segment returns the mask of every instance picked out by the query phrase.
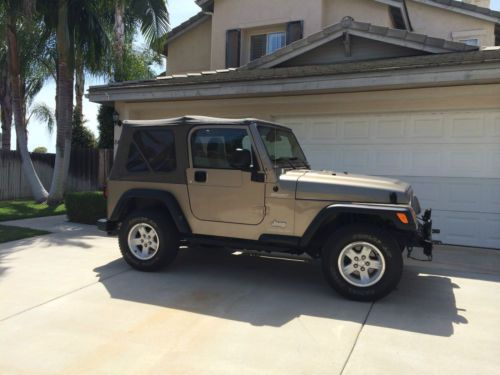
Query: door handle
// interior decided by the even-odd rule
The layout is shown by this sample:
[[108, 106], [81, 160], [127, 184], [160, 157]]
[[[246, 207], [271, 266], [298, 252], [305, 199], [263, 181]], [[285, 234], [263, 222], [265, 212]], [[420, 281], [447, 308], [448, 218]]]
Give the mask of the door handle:
[[201, 183], [205, 183], [207, 180], [207, 172], [205, 171], [196, 171], [194, 175], [194, 180], [197, 182]]

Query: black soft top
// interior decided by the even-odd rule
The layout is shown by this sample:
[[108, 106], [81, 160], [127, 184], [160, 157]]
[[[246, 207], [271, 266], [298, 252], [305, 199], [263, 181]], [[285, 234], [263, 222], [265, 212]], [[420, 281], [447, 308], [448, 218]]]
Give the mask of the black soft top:
[[199, 116], [183, 116], [183, 117], [153, 120], [127, 120], [123, 121], [124, 125], [131, 128], [138, 127], [173, 126], [183, 126], [190, 125], [188, 126], [205, 125], [240, 125], [247, 126], [256, 123], [278, 127], [290, 130], [290, 129], [282, 125], [270, 122], [252, 118], [238, 119], [232, 119], [211, 117]]

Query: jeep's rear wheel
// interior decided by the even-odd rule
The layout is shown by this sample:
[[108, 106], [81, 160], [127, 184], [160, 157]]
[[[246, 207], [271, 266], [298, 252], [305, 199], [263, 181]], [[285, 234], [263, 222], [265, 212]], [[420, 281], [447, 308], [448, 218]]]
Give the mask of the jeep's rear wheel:
[[397, 241], [384, 231], [374, 227], [357, 225], [344, 228], [332, 234], [326, 242], [322, 250], [323, 270], [326, 278], [330, 285], [340, 294], [351, 299], [361, 301], [374, 301], [387, 295], [396, 287], [400, 280], [402, 274], [403, 264], [402, 255]]
[[169, 265], [176, 258], [179, 247], [179, 236], [176, 228], [171, 219], [158, 211], [150, 210], [133, 213], [124, 220], [120, 229], [119, 238], [120, 249], [123, 257], [128, 264], [134, 268], [143, 271], [155, 271], [163, 268]]

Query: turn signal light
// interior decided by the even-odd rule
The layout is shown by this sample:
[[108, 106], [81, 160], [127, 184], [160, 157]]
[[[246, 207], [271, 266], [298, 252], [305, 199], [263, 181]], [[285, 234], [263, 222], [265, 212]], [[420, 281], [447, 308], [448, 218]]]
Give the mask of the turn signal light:
[[400, 221], [404, 224], [409, 224], [409, 221], [407, 215], [404, 213], [397, 213], [397, 216]]

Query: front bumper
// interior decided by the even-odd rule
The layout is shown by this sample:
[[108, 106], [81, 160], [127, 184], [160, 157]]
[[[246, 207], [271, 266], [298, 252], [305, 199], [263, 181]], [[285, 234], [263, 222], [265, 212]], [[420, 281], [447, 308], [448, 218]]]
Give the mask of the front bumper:
[[424, 254], [429, 258], [427, 259], [432, 260], [434, 243], [432, 236], [434, 234], [440, 233], [440, 230], [436, 229], [433, 229], [432, 214], [432, 210], [428, 209], [419, 220], [418, 226], [418, 230], [414, 245], [415, 246], [422, 247]]

